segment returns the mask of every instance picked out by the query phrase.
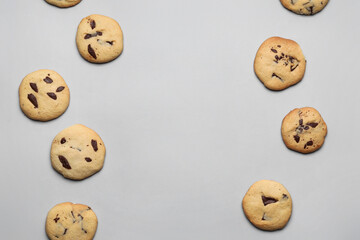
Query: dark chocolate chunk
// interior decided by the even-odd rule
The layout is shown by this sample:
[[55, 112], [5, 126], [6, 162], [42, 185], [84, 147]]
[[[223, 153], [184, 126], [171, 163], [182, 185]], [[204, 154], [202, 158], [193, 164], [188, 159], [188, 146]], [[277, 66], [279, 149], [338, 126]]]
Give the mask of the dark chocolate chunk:
[[57, 222], [60, 218], [59, 219], [58, 215], [57, 213], [55, 220], [54, 218], [55, 223], [57, 223]]
[[96, 22], [94, 20], [90, 20], [90, 25], [93, 30], [96, 26]]
[[84, 39], [88, 39], [94, 36], [91, 35], [93, 34], [86, 34], [84, 38]]
[[60, 144], [64, 144], [66, 141], [65, 137], [64, 139], [63, 137], [60, 142], [62, 143]]
[[276, 50], [272, 48], [271, 47], [271, 51], [275, 53], [277, 53], [277, 50]]
[[309, 129], [309, 126], [305, 126], [304, 129], [307, 130]]
[[44, 79], [43, 79], [46, 83], [51, 84], [53, 81], [51, 78], [47, 77]]
[[269, 204], [275, 203], [279, 200], [277, 200], [273, 198], [262, 196], [262, 200], [264, 205], [265, 206]]
[[319, 123], [307, 123], [306, 125], [313, 127], [311, 128], [316, 128], [318, 124]]
[[66, 88], [63, 86], [61, 86], [57, 88], [56, 91], [56, 92], [60, 92], [64, 90]]
[[91, 140], [91, 144], [95, 152], [98, 150], [97, 141], [95, 140]]
[[98, 36], [102, 36], [102, 32], [97, 31], [96, 34]]
[[300, 137], [297, 135], [294, 135], [294, 139], [298, 144], [300, 140]]
[[92, 48], [90, 44], [88, 46], [88, 51], [91, 56], [95, 59], [97, 59], [94, 49]]
[[31, 88], [37, 93], [38, 93], [38, 89], [36, 83], [30, 83]]
[[303, 125], [303, 119], [300, 119], [299, 121], [299, 125]]
[[305, 144], [308, 146], [312, 146], [313, 145], [313, 141], [309, 141]]
[[34, 108], [38, 108], [38, 105], [36, 97], [32, 94], [28, 94], [28, 98], [30, 102], [34, 105]]
[[84, 159], [88, 162], [91, 162], [93, 160], [91, 158], [87, 157]]
[[57, 97], [55, 93], [50, 92], [46, 94], [51, 98], [55, 100], [57, 100]]
[[58, 157], [60, 161], [61, 162], [63, 167], [67, 169], [71, 169], [71, 167], [68, 161], [64, 156], [60, 155]]

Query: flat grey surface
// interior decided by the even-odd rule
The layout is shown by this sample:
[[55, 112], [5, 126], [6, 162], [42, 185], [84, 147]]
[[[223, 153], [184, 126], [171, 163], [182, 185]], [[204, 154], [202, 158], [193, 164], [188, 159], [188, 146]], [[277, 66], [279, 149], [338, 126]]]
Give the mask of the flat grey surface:
[[[331, 1], [322, 13], [309, 17], [299, 16], [284, 9], [278, 0], [247, 1], [243, 0], [131, 0], [84, 0], [74, 8], [60, 9], [47, 4], [41, 0], [0, 0], [1, 39], [0, 138], [1, 153], [0, 184], [1, 240], [46, 239], [45, 220], [48, 210], [58, 203], [66, 201], [87, 204], [93, 208], [99, 219], [96, 240], [150, 240], [327, 239], [359, 239], [358, 220], [360, 211], [359, 136], [360, 129], [359, 58], [360, 49], [359, 16], [360, 1], [351, 0]], [[52, 138], [63, 129], [77, 123], [84, 124], [99, 133], [108, 149], [103, 170], [90, 178], [78, 182], [65, 179], [51, 168], [50, 149]], [[307, 69], [304, 79], [297, 85], [281, 92], [268, 91], [256, 77], [253, 71], [253, 59], [260, 44], [271, 35], [293, 39], [299, 43], [307, 60]], [[70, 89], [71, 99], [67, 112], [58, 119], [45, 123], [32, 121], [22, 114], [18, 101], [18, 86], [25, 75], [37, 69], [53, 69], [63, 76]], [[276, 232], [263, 232], [252, 226], [243, 214], [240, 202], [250, 185], [260, 179], [271, 179], [282, 183], [293, 196], [293, 214], [286, 228]], [[113, 62], [100, 65], [88, 63], [78, 54], [75, 42], [76, 28], [81, 19], [94, 13], [110, 16], [117, 20], [123, 29], [125, 42], [123, 54]], [[280, 128], [283, 117], [295, 107], [312, 106], [319, 110], [328, 126], [328, 136], [321, 150], [312, 154], [304, 155], [288, 150], [282, 142]]]

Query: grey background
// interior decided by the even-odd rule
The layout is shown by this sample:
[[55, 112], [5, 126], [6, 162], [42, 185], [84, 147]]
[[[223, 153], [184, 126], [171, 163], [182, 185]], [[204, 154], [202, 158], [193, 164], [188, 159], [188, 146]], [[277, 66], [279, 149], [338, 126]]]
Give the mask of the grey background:
[[[358, 239], [359, 197], [359, 110], [359, 16], [360, 0], [331, 1], [324, 11], [312, 17], [299, 16], [284, 9], [278, 0], [247, 1], [243, 0], [131, 0], [84, 0], [74, 8], [60, 9], [41, 1], [0, 0], [1, 39], [0, 136], [1, 239], [47, 239], [44, 228], [47, 213], [55, 204], [66, 201], [88, 204], [100, 219], [95, 239], [160, 240], [281, 239]], [[65, 179], [51, 168], [49, 153], [52, 139], [60, 130], [77, 123], [81, 123], [97, 131], [105, 142], [107, 153], [103, 170], [90, 178], [78, 182]], [[295, 40], [300, 44], [308, 62], [305, 77], [299, 84], [284, 91], [276, 92], [267, 90], [256, 77], [253, 71], [253, 59], [258, 48], [265, 39], [272, 36], [279, 36]], [[71, 102], [67, 112], [58, 119], [43, 123], [30, 120], [20, 111], [17, 91], [22, 78], [29, 73], [44, 68], [53, 69], [62, 75], [70, 88]], [[242, 198], [251, 184], [260, 179], [271, 179], [281, 182], [291, 193], [293, 200], [293, 214], [286, 228], [276, 232], [262, 232], [248, 222], [241, 209]], [[123, 29], [125, 42], [123, 54], [113, 62], [100, 65], [88, 63], [78, 54], [75, 42], [76, 28], [81, 19], [93, 13], [107, 15], [117, 20]], [[328, 135], [324, 146], [316, 153], [305, 155], [287, 150], [279, 134], [282, 118], [295, 107], [312, 106], [319, 110], [328, 125]]]

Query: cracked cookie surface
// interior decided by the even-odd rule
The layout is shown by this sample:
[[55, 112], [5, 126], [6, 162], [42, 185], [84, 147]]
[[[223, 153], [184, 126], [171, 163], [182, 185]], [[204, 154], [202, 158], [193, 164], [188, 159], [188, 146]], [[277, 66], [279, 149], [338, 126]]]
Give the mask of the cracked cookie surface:
[[58, 204], [51, 209], [48, 213], [45, 226], [47, 235], [49, 239], [54, 240], [92, 240], [96, 232], [98, 223], [97, 218], [95, 214], [91, 208], [85, 205], [81, 204], [74, 204], [70, 202], [66, 202]]
[[272, 231], [281, 229], [285, 227], [290, 218], [292, 211], [292, 200], [290, 195], [286, 188], [281, 184], [275, 181], [269, 180], [262, 180], [253, 184], [249, 189], [245, 195], [243, 199], [242, 204], [243, 210], [246, 216], [251, 223], [258, 228], [264, 230]]
[[94, 174], [101, 170], [103, 166], [106, 152], [104, 143], [98, 134], [90, 128], [80, 124], [76, 124], [60, 132], [53, 140], [51, 148], [51, 162], [54, 169], [66, 178], [77, 180], [81, 180]]
[[313, 15], [321, 11], [328, 4], [328, 0], [280, 0], [281, 4], [287, 9], [297, 14], [304, 15]]
[[111, 18], [106, 16], [98, 15], [94, 14], [82, 19], [78, 27], [76, 38], [77, 47], [79, 52], [83, 58], [90, 62], [97, 63], [105, 63], [113, 60], [118, 57], [121, 53], [123, 49], [123, 34], [121, 29], [119, 25], [115, 20]]
[[288, 39], [277, 37], [271, 37], [263, 42], [257, 52], [254, 62], [254, 69], [255, 73], [261, 82], [268, 88], [272, 90], [283, 90], [301, 81], [305, 73], [306, 65], [306, 60], [299, 45], [295, 41]]
[[48, 121], [56, 118], [62, 115], [68, 107], [70, 99], [70, 94], [69, 89], [64, 80], [57, 72], [50, 70], [42, 69], [28, 74], [22, 81], [19, 87], [19, 100], [20, 106], [25, 115], [31, 119], [41, 121]]
[[46, 2], [50, 4], [61, 8], [65, 8], [74, 6], [81, 2], [81, 0], [45, 0]]
[[327, 126], [320, 114], [316, 109], [309, 107], [305, 107], [303, 108], [295, 109], [286, 115], [282, 122], [281, 131], [283, 140], [286, 146], [290, 149], [298, 152], [305, 153], [310, 153], [315, 151], [319, 149], [323, 144], [325, 140], [327, 133]]

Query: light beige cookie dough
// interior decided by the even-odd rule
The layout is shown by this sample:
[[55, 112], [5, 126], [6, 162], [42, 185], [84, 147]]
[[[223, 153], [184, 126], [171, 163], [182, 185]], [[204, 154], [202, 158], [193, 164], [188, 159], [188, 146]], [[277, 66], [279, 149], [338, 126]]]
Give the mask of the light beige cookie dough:
[[316, 109], [309, 107], [305, 107], [303, 108], [295, 109], [286, 115], [282, 122], [281, 131], [283, 140], [286, 146], [290, 149], [298, 152], [305, 153], [310, 153], [315, 151], [319, 149], [323, 144], [325, 140], [327, 133], [327, 126], [320, 114]]
[[69, 89], [64, 80], [58, 73], [52, 70], [42, 69], [28, 74], [22, 81], [19, 87], [19, 100], [20, 106], [25, 115], [33, 120], [44, 121], [48, 121], [56, 118], [62, 115], [68, 107], [70, 99], [70, 94]]
[[111, 18], [106, 16], [98, 15], [94, 14], [82, 19], [78, 27], [76, 38], [77, 47], [79, 52], [83, 58], [90, 62], [97, 63], [105, 63], [113, 60], [118, 57], [121, 53], [123, 49], [123, 34], [121, 29], [119, 25], [115, 20]]
[[53, 140], [51, 148], [51, 162], [54, 169], [66, 178], [77, 180], [82, 180], [96, 173], [102, 169], [105, 157], [105, 146], [99, 135], [91, 129], [81, 124], [76, 124], [60, 132]]
[[81, 2], [81, 0], [44, 0], [48, 3], [55, 6], [62, 8], [66, 8], [74, 6]]
[[283, 185], [275, 181], [267, 180], [262, 180], [253, 184], [245, 195], [243, 199], [242, 204], [243, 210], [246, 216], [251, 223], [258, 228], [264, 230], [272, 231], [281, 229], [285, 227], [289, 220], [292, 212], [292, 201], [291, 197], [289, 193]]
[[286, 8], [291, 11], [297, 14], [304, 15], [313, 15], [323, 10], [328, 3], [328, 0], [280, 0], [281, 4]]
[[299, 45], [295, 41], [279, 37], [271, 37], [262, 43], [262, 44], [258, 50], [254, 62], [254, 71], [261, 82], [268, 88], [272, 90], [283, 90], [301, 81], [305, 73], [306, 65], [306, 60]]
[[91, 240], [93, 239], [97, 229], [98, 220], [95, 214], [91, 208], [85, 205], [81, 204], [74, 204], [70, 202], [67, 202], [58, 204], [51, 209], [48, 213], [45, 227], [47, 235], [50, 240]]

